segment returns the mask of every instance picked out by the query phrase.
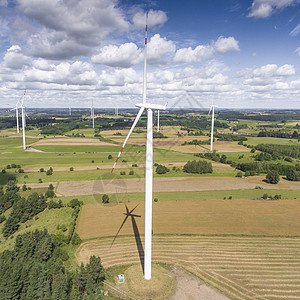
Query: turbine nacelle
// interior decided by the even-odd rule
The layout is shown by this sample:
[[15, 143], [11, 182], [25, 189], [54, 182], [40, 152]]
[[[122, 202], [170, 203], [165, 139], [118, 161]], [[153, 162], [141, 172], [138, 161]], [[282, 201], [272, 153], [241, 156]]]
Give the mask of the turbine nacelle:
[[145, 109], [160, 110], [166, 110], [167, 103], [164, 105], [155, 104], [147, 103], [139, 103], [134, 106], [139, 107]]

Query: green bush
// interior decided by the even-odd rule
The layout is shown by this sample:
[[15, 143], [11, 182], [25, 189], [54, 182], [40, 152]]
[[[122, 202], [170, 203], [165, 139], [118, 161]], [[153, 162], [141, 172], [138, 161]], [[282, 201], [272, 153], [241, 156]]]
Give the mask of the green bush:
[[164, 174], [170, 171], [169, 170], [167, 167], [160, 164], [156, 167], [156, 173], [159, 174]]
[[197, 161], [193, 160], [195, 161], [188, 161], [187, 164], [185, 164], [183, 168], [183, 172], [190, 173], [196, 173], [201, 174], [208, 173], [212, 173], [212, 164], [209, 162], [202, 160]]
[[109, 203], [109, 196], [106, 194], [105, 193], [102, 197], [102, 203], [106, 204]]
[[273, 170], [271, 171], [269, 171], [266, 176], [266, 180], [268, 183], [275, 184], [279, 183], [280, 177], [279, 178], [279, 173], [277, 171]]
[[54, 173], [50, 170], [51, 169], [47, 170], [46, 175], [52, 175]]

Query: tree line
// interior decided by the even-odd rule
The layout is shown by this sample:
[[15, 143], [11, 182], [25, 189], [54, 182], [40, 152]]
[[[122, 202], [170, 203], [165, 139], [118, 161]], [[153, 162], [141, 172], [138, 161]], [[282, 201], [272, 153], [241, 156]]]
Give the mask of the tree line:
[[0, 291], [1, 299], [29, 299], [66, 300], [70, 299], [74, 300], [79, 299], [104, 299], [101, 290], [101, 285], [105, 278], [105, 272], [99, 257], [91, 256], [89, 263], [85, 266], [82, 264], [76, 272], [68, 271], [64, 266], [60, 256], [61, 245], [59, 240], [55, 235], [51, 235], [45, 230], [42, 231], [36, 230], [33, 232], [28, 232], [22, 235], [17, 236], [13, 250], [6, 250], [0, 254]]

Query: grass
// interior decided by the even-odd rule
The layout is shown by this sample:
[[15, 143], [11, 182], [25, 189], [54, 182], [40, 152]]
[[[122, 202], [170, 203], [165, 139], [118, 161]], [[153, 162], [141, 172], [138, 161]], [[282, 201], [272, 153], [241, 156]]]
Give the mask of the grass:
[[247, 137], [248, 140], [245, 143], [245, 144], [255, 146], [259, 144], [269, 144], [286, 145], [299, 145], [299, 142], [296, 140], [286, 139], [282, 138], [264, 137]]
[[[229, 205], [231, 200], [227, 199], [231, 196], [233, 200], [234, 199], [245, 199], [249, 200], [262, 197], [264, 194], [273, 195], [281, 195], [282, 199], [300, 199], [300, 191], [294, 190], [282, 190], [272, 189], [268, 190], [258, 189], [243, 189], [239, 190], [223, 190], [207, 191], [185, 192], [153, 192], [153, 199], [157, 197], [159, 202], [163, 201], [171, 201], [175, 202], [180, 201], [188, 201], [192, 200], [199, 201], [204, 201], [223, 200], [225, 196], [228, 201]], [[144, 202], [145, 193], [127, 193], [125, 194], [118, 194], [118, 199], [122, 199], [122, 202]], [[96, 199], [98, 199], [97, 195], [93, 196], [90, 196], [84, 200], [84, 196], [82, 196], [84, 203], [95, 203]], [[263, 201], [276, 201], [274, 200], [260, 200]], [[255, 201], [261, 201], [259, 200], [252, 200]]]
[[[3, 149], [8, 149], [14, 147], [23, 147], [23, 141], [22, 136], [18, 134], [16, 137], [14, 137], [0, 136], [0, 148]], [[33, 143], [37, 141], [37, 139], [35, 138], [31, 138], [27, 137], [26, 139], [26, 143], [27, 145]]]
[[[47, 229], [50, 234], [55, 234], [57, 225], [65, 224], [67, 228], [72, 220], [72, 216], [73, 208], [65, 207], [60, 209], [53, 209], [49, 210], [47, 209], [36, 216], [33, 219], [21, 224], [21, 225], [17, 232], [6, 240], [2, 236], [0, 239], [1, 243], [0, 244], [0, 252], [1, 252], [7, 249], [12, 249], [14, 245], [17, 235], [26, 233], [26, 232], [30, 231]], [[0, 226], [0, 232], [1, 232], [4, 222]], [[9, 214], [9, 212], [6, 213]], [[38, 217], [38, 219], [35, 218]]]
[[[78, 171], [74, 170], [75, 171], [55, 171], [55, 167], [52, 169], [54, 170], [52, 175], [46, 175], [46, 172], [37, 172], [15, 173], [17, 179], [20, 184], [34, 183], [38, 183], [40, 178], [44, 182], [53, 182], [76, 181], [101, 180], [108, 180], [116, 178], [128, 179], [133, 178], [140, 178], [146, 176], [144, 175], [145, 169], [143, 168], [116, 168], [113, 174], [111, 174], [110, 169], [102, 169], [97, 170], [95, 165], [95, 169]], [[229, 167], [225, 168], [221, 165], [213, 168], [213, 173], [201, 174], [197, 174], [187, 173], [183, 172], [182, 167], [179, 168], [179, 171], [173, 171], [172, 169], [168, 172], [164, 174], [158, 174], [154, 173], [154, 177], [224, 177], [222, 176], [230, 177], [234, 177], [237, 173], [234, 169]], [[129, 171], [134, 171], [134, 175], [129, 175]], [[120, 172], [125, 172], [127, 175], [121, 175]], [[6, 178], [8, 177], [8, 173], [6, 173]], [[28, 176], [28, 178], [24, 178], [24, 176]], [[1, 180], [5, 182], [5, 179]], [[1, 179], [1, 173], [0, 176]]]

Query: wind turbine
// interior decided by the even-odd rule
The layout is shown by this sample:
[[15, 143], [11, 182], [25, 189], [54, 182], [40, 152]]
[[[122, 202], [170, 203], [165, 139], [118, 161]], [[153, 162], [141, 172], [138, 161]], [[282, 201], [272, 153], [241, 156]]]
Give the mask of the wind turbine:
[[18, 110], [20, 107], [20, 101], [23, 101], [21, 100], [25, 97], [26, 91], [27, 90], [25, 90], [23, 95], [20, 100], [18, 100], [19, 101], [15, 104], [15, 108], [9, 110], [7, 111], [11, 111], [15, 110], [16, 112], [16, 121], [17, 129], [17, 133], [19, 133], [19, 114]]
[[151, 279], [151, 267], [152, 245], [152, 203], [153, 181], [153, 110], [166, 110], [166, 105], [162, 105], [152, 104], [146, 102], [146, 89], [147, 73], [146, 69], [147, 55], [147, 29], [148, 13], [147, 11], [146, 18], [145, 44], [144, 57], [144, 65], [143, 88], [143, 102], [135, 105], [140, 108], [140, 109], [126, 138], [123, 144], [116, 160], [111, 171], [113, 171], [120, 156], [126, 144], [138, 121], [145, 109], [146, 109], [147, 113], [147, 130], [146, 153], [146, 159], [145, 182], [145, 226], [144, 259], [144, 277], [147, 281]]
[[91, 114], [92, 124], [92, 128], [94, 128], [94, 110], [93, 99], [92, 101]]
[[26, 127], [25, 114], [24, 99], [26, 91], [25, 91], [22, 99], [21, 102], [20, 106], [18, 108], [22, 109], [21, 110], [22, 122], [22, 127], [23, 143], [23, 147], [24, 151], [26, 148], [26, 144], [25, 127]]
[[212, 104], [210, 107], [210, 109], [208, 114], [209, 116], [210, 112], [212, 112], [212, 116], [211, 131], [211, 138], [210, 147], [210, 151], [214, 150], [213, 149], [213, 141], [214, 125], [214, 108], [218, 106]]
[[159, 109], [157, 112], [157, 132], [159, 132]]

